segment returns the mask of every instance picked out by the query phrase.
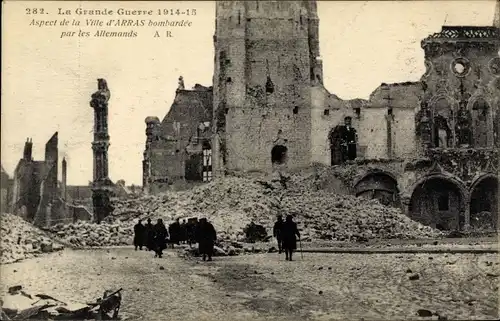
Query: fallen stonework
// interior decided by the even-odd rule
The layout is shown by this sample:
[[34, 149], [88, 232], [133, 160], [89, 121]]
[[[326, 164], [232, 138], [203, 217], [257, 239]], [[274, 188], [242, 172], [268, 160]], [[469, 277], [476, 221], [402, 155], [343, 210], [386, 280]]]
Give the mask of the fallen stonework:
[[9, 287], [8, 294], [2, 297], [1, 304], [1, 320], [25, 320], [29, 319], [48, 320], [118, 320], [118, 314], [120, 309], [122, 298], [122, 288], [116, 291], [110, 290], [106, 290], [101, 298], [99, 298], [92, 302], [84, 304], [75, 302], [68, 301], [63, 298], [65, 302], [52, 296], [45, 294], [40, 294], [32, 295], [24, 291], [21, 285]]
[[[146, 196], [134, 199], [114, 201], [115, 212], [107, 220], [99, 225], [91, 223], [79, 223], [67, 225], [55, 225], [51, 231], [75, 247], [107, 246], [132, 244], [133, 226], [139, 218], [144, 219], [151, 218], [154, 224], [159, 217], [167, 224], [178, 218], [182, 220], [193, 217], [205, 217], [212, 222], [217, 231], [219, 240], [233, 242], [244, 242], [246, 238], [244, 228], [251, 222], [264, 226], [268, 235], [272, 235], [272, 227], [277, 214], [293, 214], [301, 232], [303, 241], [322, 239], [342, 241], [364, 241], [374, 239], [383, 239], [400, 238], [406, 239], [425, 238], [433, 238], [442, 236], [441, 232], [411, 220], [398, 209], [384, 206], [373, 200], [367, 200], [348, 195], [341, 195], [321, 190], [310, 191], [308, 186], [283, 189], [283, 183], [272, 179], [267, 181], [236, 177], [227, 177], [187, 191], [169, 192], [156, 196]], [[287, 184], [293, 184], [293, 178]]]
[[2, 213], [0, 225], [1, 225], [0, 252], [1, 262], [2, 264], [11, 263], [35, 256], [42, 253], [48, 253], [61, 250], [65, 247], [55, 242], [43, 231], [31, 224], [27, 222], [20, 217], [12, 214]]

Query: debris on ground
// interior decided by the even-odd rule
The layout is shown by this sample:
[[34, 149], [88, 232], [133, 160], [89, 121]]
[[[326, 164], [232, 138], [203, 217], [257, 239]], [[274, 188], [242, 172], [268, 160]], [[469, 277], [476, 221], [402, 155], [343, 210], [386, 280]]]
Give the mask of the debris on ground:
[[0, 256], [2, 264], [12, 263], [44, 253], [48, 253], [62, 250], [64, 247], [57, 242], [54, 242], [52, 238], [43, 231], [16, 215], [5, 213], [1, 213], [1, 220]]
[[250, 224], [264, 227], [268, 235], [272, 235], [272, 227], [277, 214], [293, 214], [299, 227], [302, 241], [318, 239], [337, 241], [360, 242], [375, 239], [388, 239], [392, 238], [407, 239], [440, 237], [444, 233], [414, 221], [402, 213], [399, 209], [382, 205], [377, 200], [367, 200], [349, 195], [343, 195], [324, 190], [311, 190], [310, 184], [293, 177], [287, 180], [287, 189], [282, 188], [281, 183], [271, 179], [266, 181], [240, 177], [225, 177], [189, 190], [177, 192], [171, 191], [155, 196], [151, 195], [127, 200], [114, 199], [115, 212], [100, 225], [84, 222], [66, 225], [56, 225], [50, 230], [54, 235], [75, 247], [90, 247], [132, 244], [133, 226], [139, 218], [144, 219], [151, 218], [154, 223], [158, 217], [169, 223], [178, 218], [182, 221], [194, 217], [206, 217], [215, 226], [219, 240], [243, 242], [247, 239], [244, 229]]
[[98, 298], [95, 302], [84, 304], [68, 301], [64, 302], [51, 296], [44, 294], [38, 294], [33, 296], [23, 291], [22, 286], [9, 287], [8, 294], [2, 299], [1, 316], [1, 320], [53, 319], [62, 320], [117, 320], [122, 298], [121, 294], [122, 288], [116, 291], [108, 290], [105, 291], [102, 298]]

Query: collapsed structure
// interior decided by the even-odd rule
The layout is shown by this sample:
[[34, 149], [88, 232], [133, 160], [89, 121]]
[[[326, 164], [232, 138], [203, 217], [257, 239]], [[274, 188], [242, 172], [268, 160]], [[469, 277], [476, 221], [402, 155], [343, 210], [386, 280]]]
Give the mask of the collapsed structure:
[[498, 167], [500, 84], [500, 31], [497, 2], [494, 26], [443, 26], [441, 31], [422, 40], [426, 70], [420, 81], [382, 85], [373, 92], [369, 99], [342, 100], [323, 86], [322, 62], [319, 55], [318, 19], [315, 1], [218, 1], [216, 5], [216, 25], [214, 38], [215, 56], [213, 87], [196, 86], [193, 90], [186, 90], [182, 80], [172, 107], [162, 122], [156, 117], [147, 117], [147, 140], [143, 163], [145, 192], [158, 193], [178, 184], [207, 181], [214, 177], [235, 173], [254, 172], [292, 171], [316, 164], [353, 167], [352, 188], [354, 194], [402, 207], [410, 217], [425, 224], [442, 229], [463, 229], [474, 223], [475, 215], [487, 213], [496, 224], [498, 191]]
[[33, 143], [29, 137], [25, 143], [23, 155], [15, 169], [12, 181], [12, 183], [4, 189], [10, 200], [3, 207], [3, 211], [7, 211], [20, 216], [38, 226], [44, 227], [60, 223], [69, 223], [78, 220], [89, 220], [91, 215], [83, 206], [74, 206], [68, 203], [67, 186], [67, 163], [64, 157], [62, 161], [62, 174], [61, 180], [58, 180], [58, 132], [55, 132], [45, 146], [45, 158], [42, 162], [34, 160], [32, 155]]

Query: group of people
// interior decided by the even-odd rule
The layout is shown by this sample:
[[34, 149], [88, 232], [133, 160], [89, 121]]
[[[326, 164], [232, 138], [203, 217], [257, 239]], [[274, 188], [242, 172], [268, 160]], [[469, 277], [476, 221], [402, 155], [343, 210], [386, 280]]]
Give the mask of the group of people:
[[199, 253], [203, 256], [203, 260], [211, 261], [214, 249], [216, 238], [216, 232], [214, 226], [205, 218], [199, 219], [189, 219], [187, 224], [185, 220], [181, 223], [177, 220], [169, 226], [168, 231], [161, 218], [153, 225], [148, 217], [146, 225], [143, 225], [141, 218], [134, 227], [134, 242], [135, 250], [144, 248], [155, 252], [155, 256], [160, 258], [169, 243], [172, 247], [176, 244], [186, 243], [190, 245], [196, 243], [199, 245]]
[[139, 249], [142, 250], [144, 246], [144, 248], [149, 251], [155, 251], [155, 257], [162, 257], [164, 248], [166, 249], [167, 242], [169, 235], [167, 228], [164, 224], [162, 219], [158, 219], [156, 224], [152, 225], [151, 219], [148, 218], [145, 226], [140, 218], [138, 222], [134, 227], [134, 242], [135, 250]]
[[297, 225], [293, 220], [292, 215], [287, 215], [285, 222], [281, 215], [277, 215], [277, 220], [274, 225], [273, 230], [273, 235], [277, 240], [278, 246], [278, 250], [280, 254], [284, 251], [287, 261], [292, 261], [292, 256], [294, 251], [297, 247], [297, 237], [300, 241], [300, 234]]
[[[199, 247], [199, 252], [205, 260], [211, 261], [213, 255], [216, 238], [216, 232], [214, 226], [205, 218], [199, 219], [189, 219], [187, 224], [185, 220], [181, 223], [177, 220], [169, 226], [168, 231], [161, 218], [153, 225], [148, 217], [146, 225], [142, 225], [141, 218], [134, 227], [134, 242], [135, 250], [146, 248], [147, 250], [155, 252], [155, 257], [161, 258], [163, 254], [163, 250], [167, 249], [167, 244], [178, 245], [184, 242], [190, 245], [197, 242]], [[287, 261], [292, 261], [293, 252], [297, 249], [297, 240], [300, 240], [300, 234], [296, 224], [293, 220], [292, 215], [287, 215], [285, 222], [279, 214], [273, 228], [273, 234], [277, 241], [280, 255], [284, 250]]]

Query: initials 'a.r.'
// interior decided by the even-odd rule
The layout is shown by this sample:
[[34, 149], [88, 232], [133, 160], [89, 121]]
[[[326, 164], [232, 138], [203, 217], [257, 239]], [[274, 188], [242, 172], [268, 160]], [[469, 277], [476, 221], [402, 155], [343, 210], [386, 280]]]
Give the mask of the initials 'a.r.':
[[165, 33], [161, 33], [157, 31], [156, 30], [154, 36], [155, 38], [158, 37], [173, 37], [171, 32], [170, 30], [166, 30], [166, 31], [163, 32]]

